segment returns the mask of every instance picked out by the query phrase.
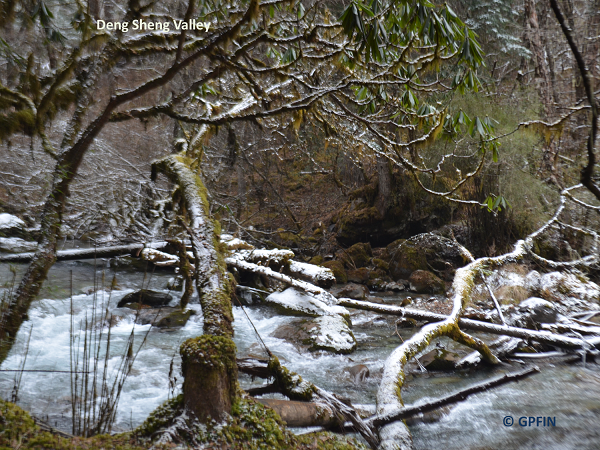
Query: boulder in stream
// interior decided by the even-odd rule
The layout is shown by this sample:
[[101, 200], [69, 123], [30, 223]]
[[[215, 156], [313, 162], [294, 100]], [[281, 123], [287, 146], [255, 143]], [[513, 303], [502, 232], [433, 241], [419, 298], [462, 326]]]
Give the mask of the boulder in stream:
[[303, 336], [302, 343], [307, 346], [309, 351], [314, 351], [323, 350], [338, 354], [348, 354], [353, 352], [357, 346], [357, 342], [346, 321], [339, 315], [333, 316], [321, 316], [311, 320], [303, 322], [300, 328], [300, 334]]
[[359, 364], [354, 366], [344, 368], [344, 371], [349, 373], [353, 378], [355, 383], [363, 382], [370, 376], [370, 372], [367, 366], [363, 364]]
[[418, 358], [421, 363], [427, 370], [436, 371], [450, 371], [455, 369], [456, 363], [461, 359], [459, 354], [447, 350], [443, 348], [437, 348]]
[[525, 300], [519, 304], [519, 309], [522, 313], [527, 314], [535, 323], [555, 323], [558, 315], [558, 312], [555, 306], [550, 302], [540, 298], [532, 297], [526, 300]]
[[431, 272], [424, 270], [415, 270], [409, 278], [410, 291], [411, 290], [418, 293], [427, 294], [445, 294], [445, 285], [443, 281]]
[[125, 295], [118, 303], [117, 307], [123, 307], [130, 303], [140, 303], [143, 305], [149, 306], [152, 308], [160, 308], [168, 305], [173, 298], [170, 294], [146, 289], [140, 289], [142, 290]]
[[314, 317], [326, 315], [339, 315], [349, 319], [349, 313], [347, 309], [341, 306], [335, 305], [328, 305], [314, 296], [294, 288], [289, 288], [282, 292], [275, 292], [266, 297], [265, 302], [277, 307], [281, 311], [287, 314]]
[[0, 237], [25, 237], [26, 233], [26, 225], [24, 221], [17, 217], [13, 215], [6, 213], [0, 213]]
[[369, 290], [366, 286], [358, 284], [352, 283], [348, 283], [348, 284], [341, 286], [336, 287], [331, 289], [330, 292], [337, 298], [347, 298], [359, 300], [365, 300], [369, 295]]
[[3, 238], [5, 237], [0, 237], [0, 252], [10, 253], [14, 253], [33, 252], [37, 250], [37, 242], [28, 241], [15, 237]]

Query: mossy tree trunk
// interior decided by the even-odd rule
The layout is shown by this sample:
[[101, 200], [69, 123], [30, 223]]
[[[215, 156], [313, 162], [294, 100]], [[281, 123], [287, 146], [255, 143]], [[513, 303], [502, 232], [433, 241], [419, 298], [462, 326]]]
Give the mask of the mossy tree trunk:
[[219, 236], [209, 215], [209, 206], [205, 188], [199, 176], [190, 169], [191, 160], [182, 155], [169, 155], [153, 164], [153, 177], [160, 172], [179, 185], [189, 220], [188, 233], [191, 239], [196, 268], [194, 276], [204, 318], [204, 335], [187, 341], [181, 346], [182, 370], [184, 377], [183, 391], [185, 407], [201, 421], [206, 421], [210, 418], [218, 420], [231, 413], [231, 408], [238, 391], [237, 378], [236, 349], [232, 339], [233, 335], [231, 298], [232, 280], [227, 274], [225, 262], [220, 250]]

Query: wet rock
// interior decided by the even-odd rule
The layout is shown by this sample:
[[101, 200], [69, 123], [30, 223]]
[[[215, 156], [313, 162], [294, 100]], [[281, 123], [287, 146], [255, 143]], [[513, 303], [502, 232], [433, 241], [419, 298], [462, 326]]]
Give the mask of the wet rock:
[[339, 315], [349, 319], [349, 313], [347, 309], [341, 306], [335, 305], [329, 305], [315, 296], [294, 288], [289, 288], [282, 292], [276, 292], [271, 294], [265, 298], [265, 302], [277, 307], [280, 311], [286, 314], [315, 317], [326, 315]]
[[169, 294], [151, 290], [142, 289], [142, 290], [125, 295], [118, 303], [117, 307], [122, 307], [130, 303], [138, 303], [155, 308], [163, 307], [169, 304], [173, 297]]
[[23, 238], [27, 236], [26, 226], [25, 222], [19, 218], [13, 215], [6, 213], [0, 213], [0, 237], [18, 237]]
[[417, 270], [434, 270], [439, 276], [449, 282], [453, 279], [456, 269], [462, 267], [468, 262], [460, 252], [457, 245], [453, 240], [431, 233], [425, 233], [413, 237], [408, 240], [401, 239], [387, 245], [386, 252], [392, 279], [404, 279], [409, 277], [411, 273]]
[[[151, 308], [144, 305], [138, 310], [131, 308], [113, 311], [110, 320], [112, 326], [116, 325], [125, 318], [130, 317], [136, 324], [145, 325], [151, 324], [158, 328], [171, 328], [182, 327], [186, 324], [193, 313], [193, 310], [183, 310], [178, 307], [173, 307]], [[139, 306], [139, 304], [132, 304], [132, 306], [136, 305]]]
[[349, 373], [353, 378], [355, 383], [362, 383], [370, 376], [370, 372], [367, 366], [363, 364], [359, 364], [354, 366], [344, 368], [344, 371]]
[[355, 283], [364, 284], [369, 281], [370, 270], [364, 267], [357, 269], [353, 270], [348, 270], [347, 273], [348, 281]]
[[531, 319], [537, 323], [555, 323], [558, 315], [558, 312], [553, 304], [540, 298], [533, 297], [521, 302], [518, 308], [520, 312], [528, 315]]
[[333, 288], [330, 292], [337, 298], [347, 298], [361, 300], [365, 300], [369, 294], [369, 290], [366, 286], [353, 283], [350, 283], [344, 286]]
[[460, 356], [457, 353], [451, 352], [443, 348], [437, 348], [418, 358], [420, 362], [427, 370], [436, 371], [447, 371], [454, 370], [456, 363], [460, 360]]
[[419, 293], [436, 294], [445, 294], [445, 285], [443, 281], [434, 274], [425, 270], [415, 270], [409, 278], [410, 289], [415, 292]]
[[346, 321], [340, 315], [334, 316], [322, 316], [302, 324], [301, 328], [306, 332], [308, 336], [303, 343], [309, 346], [308, 350], [311, 351], [323, 350], [338, 354], [348, 354], [353, 352], [357, 346], [357, 342]]
[[305, 320], [280, 326], [270, 336], [288, 341], [300, 348], [305, 350], [314, 351], [323, 350], [339, 354], [347, 354], [352, 352], [356, 349], [357, 343], [346, 321], [339, 316], [324, 316], [309, 320]]
[[348, 269], [358, 269], [367, 266], [373, 256], [371, 245], [368, 243], [357, 243], [342, 252], [340, 259], [345, 264]]
[[33, 252], [37, 249], [37, 242], [26, 241], [20, 238], [14, 237], [0, 237], [0, 252], [10, 253], [14, 253]]
[[403, 317], [404, 318], [400, 319], [397, 323], [397, 326], [401, 328], [415, 328], [417, 325], [417, 321], [415, 320], [416, 319]]
[[189, 319], [192, 314], [192, 310], [182, 310], [179, 308], [175, 308], [171, 311], [159, 318], [159, 320], [155, 322], [154, 326], [161, 328], [172, 328], [185, 326]]
[[170, 278], [167, 283], [166, 288], [173, 291], [182, 291], [184, 286], [184, 280], [183, 276], [178, 275], [178, 276]]

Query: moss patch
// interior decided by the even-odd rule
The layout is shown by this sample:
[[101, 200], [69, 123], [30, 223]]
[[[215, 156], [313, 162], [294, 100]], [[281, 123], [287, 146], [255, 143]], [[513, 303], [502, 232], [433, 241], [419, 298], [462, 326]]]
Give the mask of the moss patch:
[[348, 282], [348, 277], [344, 265], [341, 261], [333, 260], [335, 261], [327, 261], [322, 264], [324, 268], [325, 267], [331, 270], [334, 275], [336, 279], [337, 283], [344, 284]]
[[[194, 432], [194, 440], [207, 449], [242, 449], [247, 450], [290, 449], [306, 450], [311, 449], [334, 450], [367, 450], [365, 446], [351, 439], [334, 435], [330, 433], [318, 433], [300, 436], [296, 436], [288, 430], [278, 414], [271, 409], [257, 402], [251, 398], [241, 398], [233, 405], [232, 415], [225, 425], [212, 422], [205, 426], [196, 426]], [[161, 429], [168, 427], [181, 412], [181, 397], [164, 404], [151, 414], [147, 421], [134, 432], [138, 435], [148, 437], [153, 433]]]
[[182, 359], [182, 371], [185, 372], [184, 368], [187, 363], [192, 362], [211, 367], [218, 367], [230, 370], [236, 370], [236, 367], [232, 366], [235, 362], [236, 347], [232, 340], [226, 337], [222, 336], [201, 335], [201, 336], [187, 340], [181, 345], [180, 352]]
[[118, 450], [141, 450], [149, 448], [145, 445], [138, 445], [136, 437], [132, 434], [128, 433], [111, 436], [106, 434], [89, 438], [65, 438], [43, 430], [37, 426], [29, 414], [18, 406], [0, 399], [0, 449], [18, 449], [45, 450], [71, 450], [75, 449], [96, 450], [107, 449]]

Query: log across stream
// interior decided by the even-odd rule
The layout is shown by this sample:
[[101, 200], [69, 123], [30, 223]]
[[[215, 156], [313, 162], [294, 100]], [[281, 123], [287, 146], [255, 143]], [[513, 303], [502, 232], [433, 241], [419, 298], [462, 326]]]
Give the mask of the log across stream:
[[[490, 392], [475, 395], [460, 403], [443, 410], [427, 414], [422, 420], [411, 421], [410, 428], [417, 449], [442, 448], [449, 449], [512, 448], [537, 448], [542, 441], [545, 448], [596, 448], [598, 437], [597, 425], [600, 406], [600, 372], [595, 364], [551, 367], [547, 362], [535, 360], [543, 372], [523, 381], [500, 387]], [[253, 306], [245, 309], [267, 345], [287, 367], [319, 386], [350, 400], [364, 410], [372, 412], [384, 360], [400, 341], [395, 332], [396, 317], [355, 309], [350, 310], [358, 349], [351, 355], [336, 355], [304, 352], [285, 340], [270, 336], [277, 329], [303, 319], [291, 316], [282, 316], [268, 306]], [[69, 278], [73, 270], [76, 317], [82, 318], [92, 302], [92, 295], [84, 293], [93, 285], [94, 261], [59, 261], [51, 271], [48, 286], [42, 293], [44, 300], [35, 303], [29, 315], [31, 320], [23, 326], [14, 351], [0, 369], [18, 369], [23, 359], [16, 354], [22, 351], [32, 323], [33, 328], [26, 369], [68, 370]], [[135, 364], [132, 374], [125, 385], [118, 414], [117, 429], [126, 430], [137, 425], [169, 395], [169, 364], [175, 354], [175, 373], [179, 383], [177, 347], [187, 338], [199, 334], [202, 328], [201, 316], [196, 314], [184, 328], [168, 331], [152, 330]], [[19, 393], [20, 404], [65, 430], [70, 431], [69, 377], [59, 373], [24, 373]], [[430, 401], [469, 386], [522, 368], [521, 364], [515, 363], [508, 366], [472, 371], [421, 374], [416, 365], [411, 366], [410, 381], [403, 390], [406, 404]], [[240, 307], [234, 307], [235, 340], [240, 357], [267, 357]], [[122, 290], [113, 292], [110, 302], [114, 306], [123, 295], [142, 286], [143, 272], [121, 267], [115, 275]], [[556, 427], [504, 427], [503, 418], [510, 415], [517, 421], [519, 417], [555, 417]], [[131, 321], [123, 320], [113, 330], [113, 350], [117, 356], [131, 330]], [[163, 290], [172, 273], [158, 270], [146, 276], [146, 283], [150, 288]], [[371, 375], [358, 385], [344, 369], [358, 364], [367, 365]], [[14, 373], [0, 371], [0, 394], [7, 399], [12, 391]], [[262, 385], [262, 380], [240, 375], [243, 388]], [[11, 276], [6, 265], [0, 265], [0, 276], [3, 281]], [[141, 340], [148, 326], [136, 326], [136, 336]], [[413, 333], [413, 329], [399, 329], [405, 340]], [[497, 337], [478, 333], [478, 337], [491, 342]], [[449, 340], [442, 340], [441, 344], [458, 351]], [[112, 270], [105, 268], [107, 281], [112, 277]], [[97, 278], [101, 279], [101, 269], [97, 268]], [[577, 447], [569, 447], [569, 442], [577, 442]], [[388, 298], [385, 303], [395, 303]]]

